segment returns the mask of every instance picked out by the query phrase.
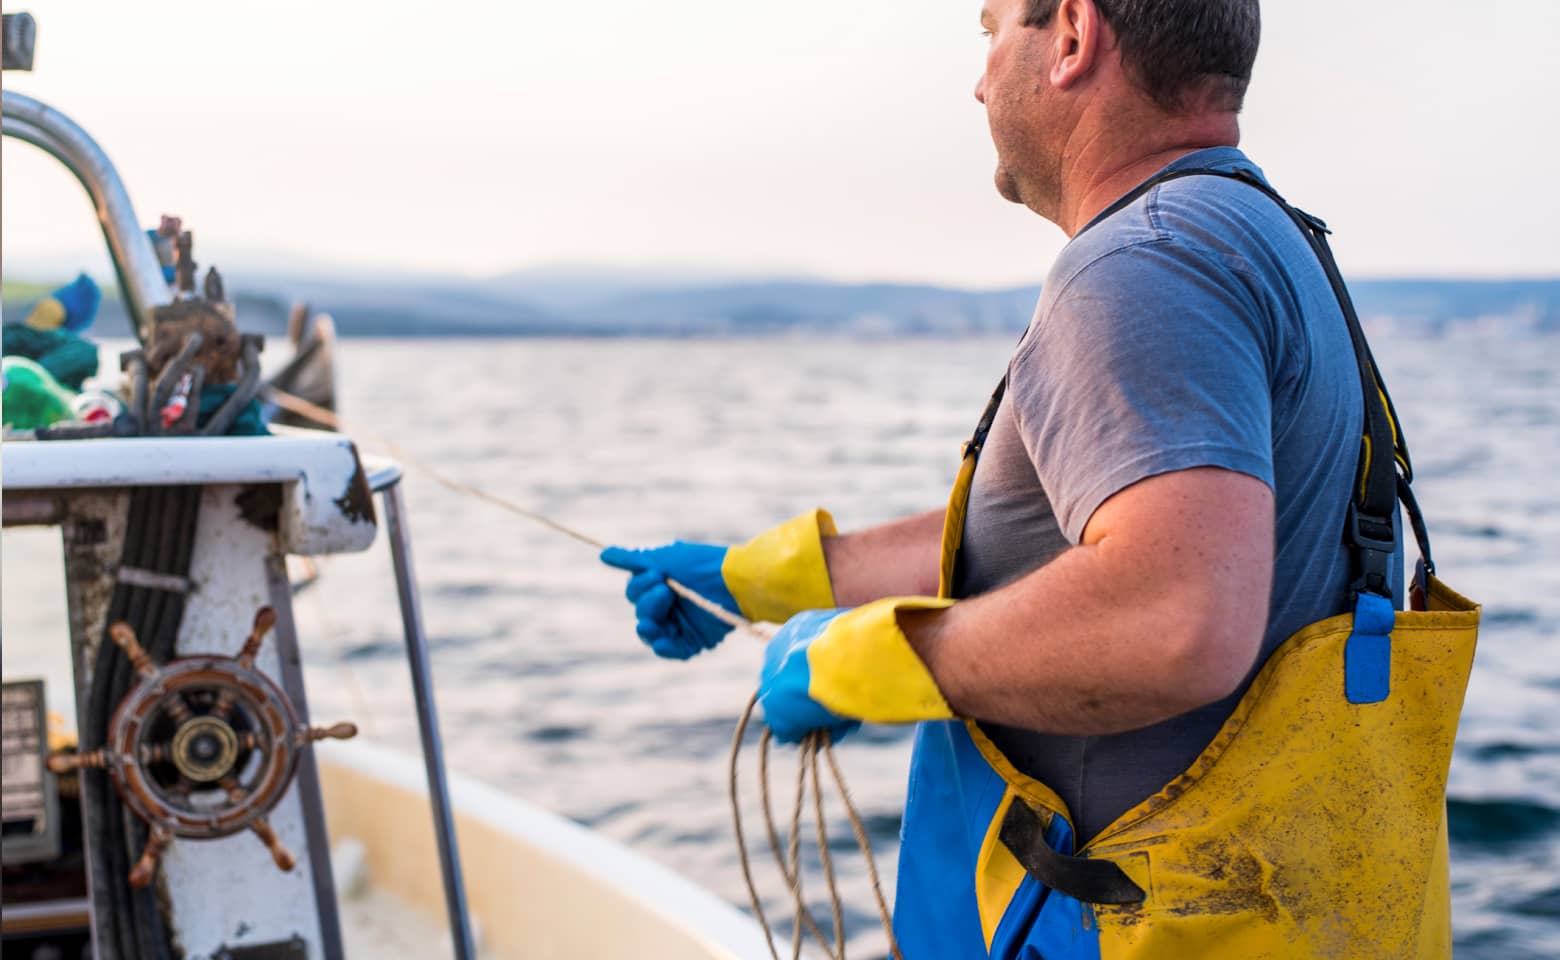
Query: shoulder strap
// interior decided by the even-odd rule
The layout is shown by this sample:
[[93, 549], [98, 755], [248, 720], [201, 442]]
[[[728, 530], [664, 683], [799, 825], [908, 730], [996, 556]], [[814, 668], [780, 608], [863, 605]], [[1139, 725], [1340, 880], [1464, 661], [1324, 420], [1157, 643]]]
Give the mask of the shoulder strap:
[[1389, 570], [1396, 539], [1392, 519], [1396, 501], [1401, 499], [1407, 511], [1427, 574], [1434, 572], [1427, 529], [1411, 490], [1412, 464], [1394, 407], [1372, 355], [1352, 299], [1326, 239], [1330, 231], [1324, 221], [1289, 204], [1279, 193], [1250, 171], [1195, 167], [1168, 171], [1150, 179], [1108, 207], [1083, 228], [1082, 233], [1135, 202], [1145, 194], [1164, 183], [1192, 176], [1212, 176], [1237, 181], [1257, 189], [1277, 204], [1299, 228], [1325, 272], [1347, 324], [1358, 367], [1363, 396], [1365, 420], [1355, 493], [1348, 512], [1344, 539], [1355, 551], [1357, 576], [1352, 590], [1391, 597]]
[[[1213, 176], [1241, 182], [1264, 193], [1290, 217], [1307, 241], [1326, 274], [1346, 322], [1356, 358], [1363, 395], [1365, 420], [1355, 493], [1348, 510], [1344, 539], [1355, 552], [1357, 576], [1351, 588], [1355, 591], [1391, 597], [1390, 564], [1396, 541], [1392, 517], [1397, 499], [1403, 503], [1419, 548], [1425, 574], [1435, 572], [1427, 528], [1410, 486], [1413, 476], [1412, 463], [1396, 412], [1373, 357], [1356, 310], [1326, 238], [1330, 231], [1323, 220], [1296, 208], [1251, 171], [1195, 167], [1169, 171], [1149, 179], [1105, 209], [1080, 231], [1080, 235], [1166, 182], [1193, 176]], [[980, 452], [1008, 383], [1005, 376], [994, 392], [971, 439], [965, 445], [966, 454]]]
[[994, 390], [972, 436], [965, 444], [962, 452], [961, 460], [973, 454], [978, 456], [991, 429], [1007, 387], [1008, 381], [1007, 375], [1005, 374]]
[[1393, 513], [1400, 496], [1408, 514], [1427, 572], [1433, 572], [1427, 529], [1411, 490], [1412, 464], [1396, 412], [1373, 357], [1357, 313], [1327, 239], [1330, 231], [1322, 220], [1296, 208], [1250, 171], [1191, 170], [1175, 172], [1170, 175], [1212, 175], [1242, 182], [1258, 190], [1278, 204], [1302, 232], [1324, 270], [1345, 319], [1355, 353], [1363, 393], [1365, 421], [1355, 493], [1348, 512], [1344, 538], [1356, 552], [1358, 577], [1353, 585], [1354, 591], [1390, 597], [1389, 567], [1394, 546]]

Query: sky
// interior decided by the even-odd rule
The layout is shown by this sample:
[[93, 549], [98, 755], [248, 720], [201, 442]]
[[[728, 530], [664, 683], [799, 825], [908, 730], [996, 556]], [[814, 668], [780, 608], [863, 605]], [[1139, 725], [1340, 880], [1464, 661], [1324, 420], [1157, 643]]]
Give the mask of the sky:
[[[559, 263], [994, 287], [1038, 283], [1066, 237], [1029, 211], [1003, 202], [991, 187], [994, 151], [973, 89], [984, 60], [978, 0], [700, 0], [269, 2], [42, 0], [15, 6], [39, 19], [35, 73], [5, 75], [4, 84], [66, 111], [94, 135], [122, 171], [142, 221], [177, 212], [197, 234], [197, 260], [273, 267], [364, 268], [480, 276]], [[1560, 194], [1552, 184], [1560, 142], [1560, 4], [1550, 0], [1391, 0], [1270, 0], [1264, 6], [1264, 38], [1244, 116], [1244, 148], [1289, 199], [1330, 221], [1341, 263], [1352, 276], [1492, 277], [1560, 275]], [[7, 138], [0, 161], [0, 253], [12, 278], [36, 262], [101, 248], [89, 207], [74, 180], [32, 147]]]

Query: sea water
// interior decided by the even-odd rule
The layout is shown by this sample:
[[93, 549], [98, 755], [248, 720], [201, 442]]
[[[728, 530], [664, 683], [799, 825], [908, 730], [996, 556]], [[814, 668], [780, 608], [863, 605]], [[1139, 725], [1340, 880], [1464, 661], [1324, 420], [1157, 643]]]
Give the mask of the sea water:
[[[847, 530], [941, 505], [954, 476], [960, 447], [1003, 368], [1010, 339], [868, 341], [775, 338], [727, 340], [346, 340], [341, 351], [343, 417], [367, 450], [386, 437], [415, 459], [607, 541], [642, 546], [672, 539], [731, 543], [814, 506], [826, 506]], [[735, 719], [755, 686], [762, 646], [741, 636], [687, 663], [659, 661], [637, 640], [620, 573], [600, 566], [590, 548], [444, 488], [412, 469], [404, 482], [450, 765], [597, 829], [746, 907], [726, 799], [726, 762]], [[1560, 338], [1496, 338], [1472, 333], [1424, 341], [1378, 334], [1374, 345], [1410, 442], [1441, 573], [1450, 585], [1485, 604], [1485, 620], [1449, 784], [1454, 924], [1459, 960], [1518, 960], [1560, 957], [1560, 525]], [[414, 751], [418, 742], [388, 555], [382, 542], [365, 555], [322, 558], [320, 581], [296, 598], [312, 714], [321, 722], [353, 718], [366, 736]], [[890, 897], [910, 743], [909, 730], [865, 727], [837, 752], [867, 824]], [[876, 910], [842, 810], [834, 804], [829, 825], [856, 955], [882, 953]], [[37, 577], [38, 541], [5, 534], [7, 673], [26, 621], [20, 598]], [[763, 849], [754, 847], [769, 916], [786, 915], [783, 885]], [[744, 756], [749, 836], [759, 835], [753, 752]], [[791, 754], [778, 756], [776, 795], [786, 807], [795, 781]]]

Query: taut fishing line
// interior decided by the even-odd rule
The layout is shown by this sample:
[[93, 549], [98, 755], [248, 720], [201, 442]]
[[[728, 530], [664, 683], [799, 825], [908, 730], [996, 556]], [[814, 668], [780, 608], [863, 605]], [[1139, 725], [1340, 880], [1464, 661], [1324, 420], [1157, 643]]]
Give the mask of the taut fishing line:
[[[852, 801], [827, 731], [812, 732], [799, 743], [798, 774], [786, 845], [782, 848], [770, 798], [769, 758], [773, 735], [767, 727], [760, 738], [758, 777], [767, 841], [780, 873], [789, 888], [794, 914], [791, 957], [800, 958], [804, 936], [811, 936], [830, 960], [845, 960], [846, 949], [842, 906], [829, 849], [819, 756], [825, 759], [867, 868], [881, 922], [893, 957], [902, 960], [865, 826]], [[451, 491], [482, 501], [600, 551], [608, 544], [513, 502], [450, 477], [443, 472], [406, 454], [397, 444], [371, 433], [354, 431]], [[736, 725], [729, 757], [729, 797], [741, 868], [754, 914], [762, 929], [773, 960], [779, 960], [773, 929], [761, 905], [746, 844], [741, 813], [738, 766], [742, 743], [757, 704], [756, 693], [747, 703]], [[809, 779], [820, 861], [828, 889], [833, 929], [832, 943], [813, 916], [803, 893], [800, 852], [803, 815], [807, 805]], [[665, 578], [670, 589], [716, 619], [759, 640], [768, 641], [778, 628], [776, 624], [752, 622], [730, 611], [674, 579]], [[340, 418], [332, 411], [273, 386], [265, 389], [266, 398], [282, 408], [335, 430], [340, 430]]]

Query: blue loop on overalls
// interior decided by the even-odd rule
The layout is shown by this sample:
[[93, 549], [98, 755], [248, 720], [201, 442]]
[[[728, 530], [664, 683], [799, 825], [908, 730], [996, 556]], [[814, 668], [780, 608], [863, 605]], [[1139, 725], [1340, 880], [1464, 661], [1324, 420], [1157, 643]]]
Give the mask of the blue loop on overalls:
[[1390, 599], [1361, 591], [1356, 602], [1352, 632], [1346, 643], [1344, 653], [1345, 692], [1349, 702], [1355, 704], [1377, 703], [1386, 700], [1390, 692], [1391, 636], [1396, 612]]

